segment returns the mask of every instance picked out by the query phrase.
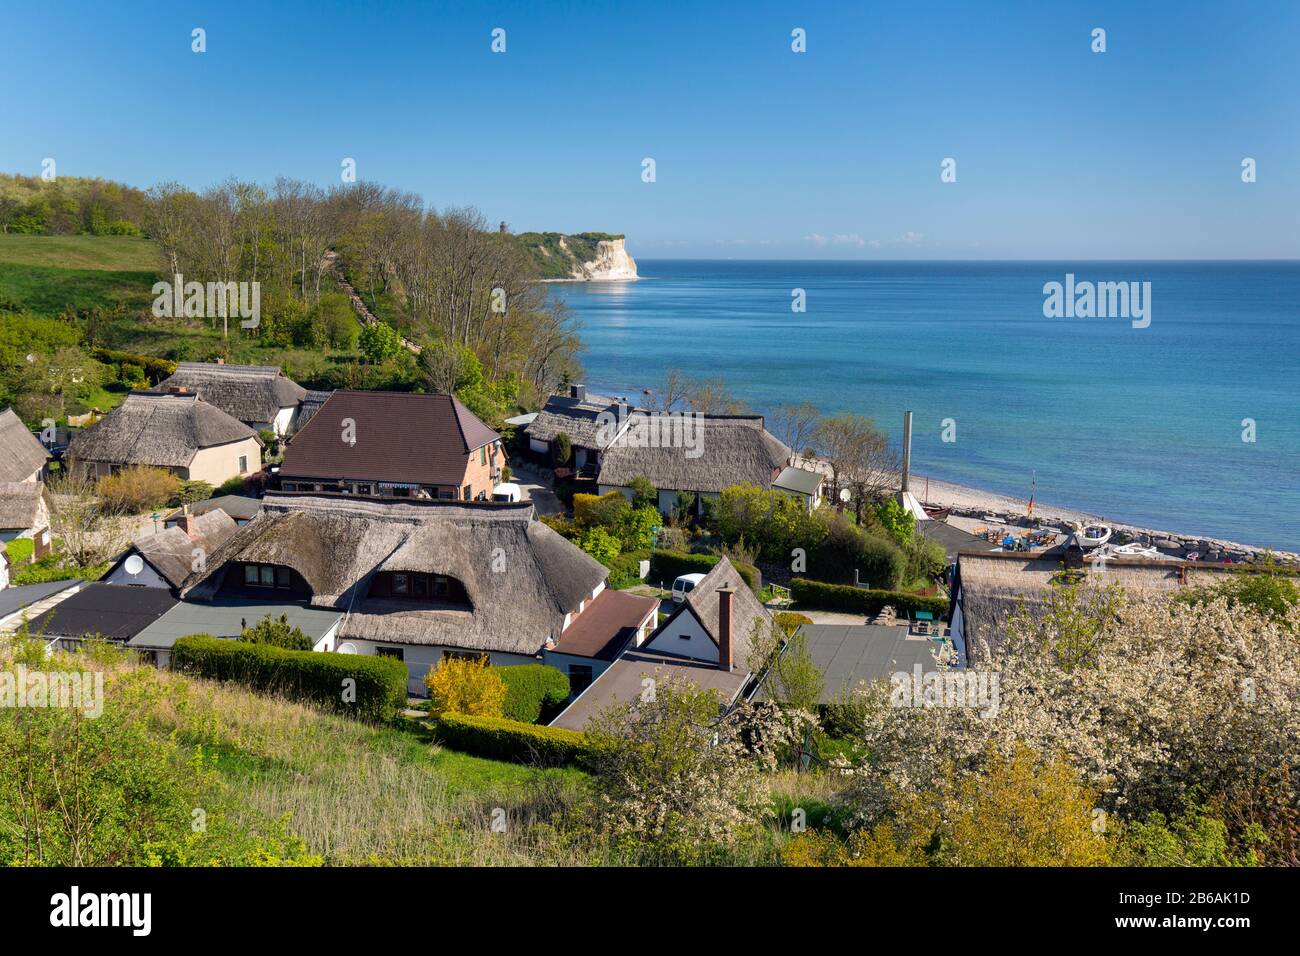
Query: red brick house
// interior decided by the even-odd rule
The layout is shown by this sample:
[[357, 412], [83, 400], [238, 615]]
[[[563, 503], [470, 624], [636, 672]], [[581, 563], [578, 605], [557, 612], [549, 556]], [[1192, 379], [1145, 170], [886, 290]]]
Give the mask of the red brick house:
[[480, 420], [452, 395], [336, 390], [289, 442], [279, 472], [281, 488], [287, 492], [331, 493], [367, 497], [405, 497], [466, 500], [490, 500], [506, 460], [499, 435]]

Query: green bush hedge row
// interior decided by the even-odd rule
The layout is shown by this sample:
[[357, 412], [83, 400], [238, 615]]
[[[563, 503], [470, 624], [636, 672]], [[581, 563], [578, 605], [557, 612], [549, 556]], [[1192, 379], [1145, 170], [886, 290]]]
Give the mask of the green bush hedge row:
[[653, 558], [650, 549], [625, 551], [610, 564], [609, 585], [615, 589], [623, 589], [635, 586], [643, 582], [638, 574], [640, 561]]
[[[716, 555], [698, 554], [666, 550], [655, 551], [651, 558], [650, 577], [654, 583], [662, 582], [665, 587], [671, 587], [672, 581], [680, 575], [692, 573], [708, 573], [720, 560]], [[732, 562], [736, 569], [750, 589], [756, 591], [761, 588], [761, 574], [755, 566], [749, 564]]]
[[370, 721], [391, 720], [405, 704], [408, 672], [403, 662], [384, 657], [291, 650], [265, 644], [255, 644], [203, 635], [180, 638], [172, 650], [172, 666], [176, 670], [215, 680], [234, 681], [257, 691], [282, 694], [292, 699], [312, 702], [347, 715]]
[[489, 758], [549, 766], [568, 764], [583, 766], [588, 765], [593, 749], [586, 736], [578, 731], [523, 723], [504, 718], [482, 717], [448, 713], [434, 720], [435, 735], [444, 744], [453, 749]]
[[502, 666], [495, 669], [505, 682], [507, 691], [503, 707], [504, 717], [529, 724], [536, 724], [544, 716], [547, 720], [554, 716], [568, 699], [570, 688], [568, 676], [553, 666], [540, 664]]
[[147, 355], [103, 348], [96, 348], [91, 351], [94, 358], [105, 364], [117, 364], [126, 363], [138, 366], [148, 375], [151, 381], [155, 383], [173, 374], [178, 366], [176, 362]]
[[851, 585], [833, 584], [796, 577], [791, 583], [791, 595], [795, 602], [829, 610], [840, 610], [870, 614], [878, 613], [885, 605], [891, 605], [901, 614], [913, 614], [918, 611], [930, 611], [936, 618], [948, 616], [950, 602], [945, 598], [927, 597], [896, 591], [857, 588]]

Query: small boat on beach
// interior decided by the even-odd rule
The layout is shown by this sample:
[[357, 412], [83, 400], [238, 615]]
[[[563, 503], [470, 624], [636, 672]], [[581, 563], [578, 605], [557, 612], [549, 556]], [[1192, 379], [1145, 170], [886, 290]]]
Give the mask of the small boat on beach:
[[951, 515], [951, 507], [935, 505], [922, 502], [922, 508], [932, 520], [944, 521]]
[[1105, 525], [1089, 525], [1075, 530], [1073, 537], [1073, 543], [1078, 545], [1081, 549], [1088, 550], [1105, 545], [1110, 539], [1112, 535], [1112, 529]]

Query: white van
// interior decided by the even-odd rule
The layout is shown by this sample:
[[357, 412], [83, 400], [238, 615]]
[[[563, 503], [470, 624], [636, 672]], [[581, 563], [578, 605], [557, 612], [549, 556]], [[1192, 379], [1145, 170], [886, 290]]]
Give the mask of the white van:
[[702, 573], [692, 573], [679, 576], [674, 581], [672, 587], [672, 599], [674, 603], [684, 603], [686, 594], [693, 590], [700, 581], [706, 576]]
[[495, 502], [516, 503], [522, 501], [522, 493], [518, 484], [514, 483], [502, 483], [494, 487], [492, 499]]

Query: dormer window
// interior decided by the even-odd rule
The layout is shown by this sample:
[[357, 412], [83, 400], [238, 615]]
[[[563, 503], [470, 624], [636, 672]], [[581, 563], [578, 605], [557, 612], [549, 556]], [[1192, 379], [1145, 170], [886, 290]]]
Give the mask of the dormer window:
[[468, 598], [459, 582], [444, 575], [418, 572], [382, 572], [376, 575], [369, 592], [371, 597], [411, 600], [430, 600], [469, 603]]
[[275, 589], [291, 589], [291, 581], [290, 570], [286, 567], [263, 564], [244, 564], [244, 584], [248, 587]]

